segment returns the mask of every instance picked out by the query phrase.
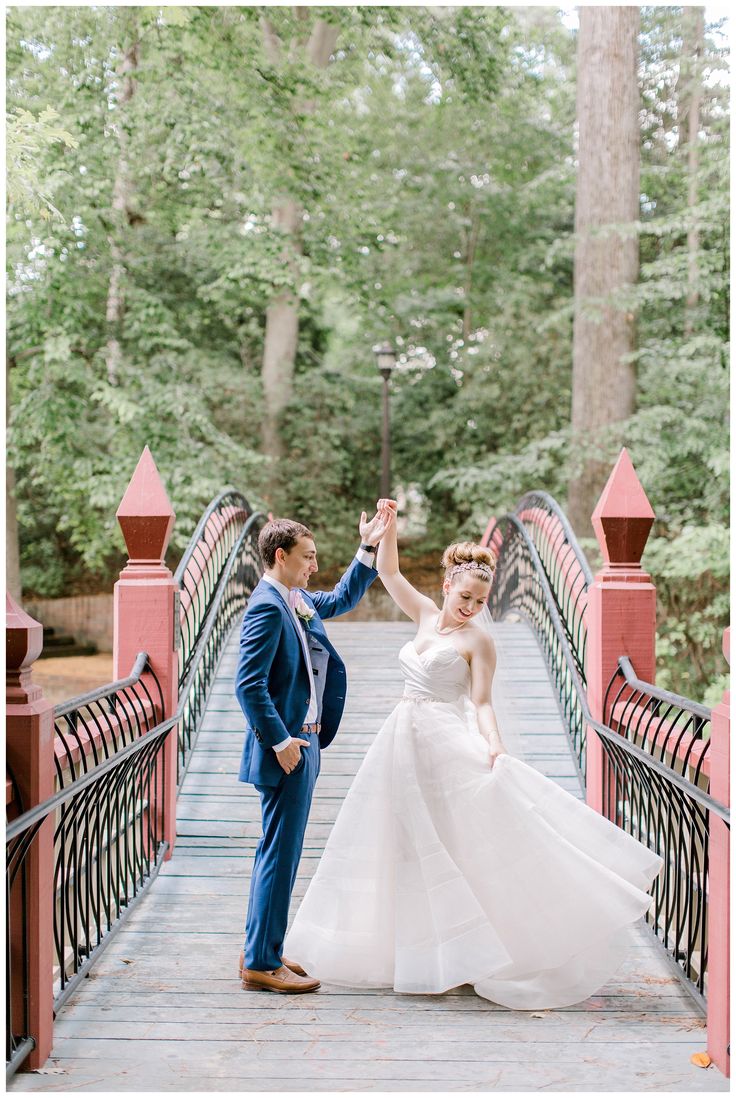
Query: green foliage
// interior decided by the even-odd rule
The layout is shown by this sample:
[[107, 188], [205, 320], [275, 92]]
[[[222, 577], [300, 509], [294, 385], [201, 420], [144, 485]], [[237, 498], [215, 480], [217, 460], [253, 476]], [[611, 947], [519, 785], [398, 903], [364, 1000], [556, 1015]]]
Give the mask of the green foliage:
[[720, 525], [684, 526], [675, 536], [650, 538], [643, 561], [644, 566], [656, 579], [659, 609], [657, 654], [658, 660], [658, 685], [714, 705], [719, 699], [724, 688], [721, 643], [723, 632], [728, 623], [729, 541], [728, 531]]
[[44, 154], [53, 144], [60, 143], [69, 148], [77, 148], [78, 140], [65, 130], [54, 124], [59, 116], [57, 111], [48, 106], [36, 116], [22, 108], [16, 108], [8, 115], [6, 123], [6, 158], [7, 162], [6, 183], [8, 208], [18, 215], [41, 216], [45, 221], [52, 215], [60, 219], [61, 215], [51, 201], [53, 181], [41, 180], [40, 167]]
[[[688, 208], [687, 154], [678, 134], [677, 94], [682, 51], [683, 9], [644, 8], [641, 44], [642, 164], [641, 278], [629, 305], [638, 313], [637, 412], [623, 427], [623, 439], [658, 518], [644, 561], [658, 588], [658, 682], [712, 703], [722, 692], [725, 664], [720, 653], [722, 632], [728, 621], [728, 294], [730, 258], [727, 233], [729, 190], [727, 87], [710, 82], [702, 111], [698, 202]], [[524, 427], [479, 462], [459, 447], [458, 462], [437, 473], [431, 484], [443, 490], [447, 504], [465, 519], [467, 532], [483, 528], [489, 511], [499, 515], [526, 489], [539, 483], [565, 504], [566, 486], [585, 454], [579, 446], [573, 450], [566, 430], [567, 410], [553, 429], [537, 408]], [[699, 232], [697, 304], [689, 308], [687, 232], [694, 220]], [[618, 429], [600, 434], [591, 447], [593, 457], [613, 465], [622, 437]], [[715, 73], [725, 64], [716, 33], [707, 36], [704, 73]], [[539, 387], [538, 396], [551, 404], [566, 392], [565, 382], [554, 380]], [[569, 254], [569, 241], [562, 235], [549, 249], [548, 258]], [[542, 314], [546, 330], [556, 315], [560, 337], [564, 331], [563, 309]]]
[[[462, 533], [474, 535], [531, 487], [542, 486], [561, 500], [584, 455], [570, 446], [575, 143], [575, 38], [553, 8], [269, 7], [93, 7], [11, 8], [8, 15], [8, 338], [10, 369], [10, 456], [15, 467], [25, 590], [42, 594], [107, 585], [122, 563], [114, 512], [144, 445], [150, 445], [177, 512], [173, 552], [181, 548], [206, 500], [227, 482], [242, 488], [254, 503], [300, 517], [318, 533], [323, 567], [343, 561], [355, 546], [357, 516], [376, 497], [380, 449], [380, 391], [371, 346], [390, 336], [401, 354], [392, 382], [393, 471], [396, 484], [418, 484], [429, 506], [428, 545]], [[726, 587], [723, 534], [727, 524], [728, 104], [725, 88], [709, 78], [726, 62], [715, 32], [708, 35], [697, 207], [687, 206], [687, 158], [678, 121], [684, 9], [644, 8], [641, 39], [642, 145], [641, 281], [630, 304], [638, 316], [638, 406], [624, 437], [658, 519], [646, 561], [660, 589], [660, 680], [696, 694], [715, 690], [723, 665], [718, 655]], [[261, 371], [267, 303], [283, 287], [297, 295], [300, 321], [294, 392], [282, 424], [287, 458], [270, 471], [261, 456]], [[271, 223], [272, 208], [285, 195], [303, 209], [302, 254], [294, 268], [283, 261], [283, 236]], [[323, 70], [307, 63], [306, 46], [320, 19], [338, 29], [332, 60]], [[695, 219], [700, 237], [697, 304], [688, 310], [687, 232]], [[121, 59], [138, 42], [133, 97], [124, 96]], [[118, 278], [123, 305], [121, 323], [107, 321], [110, 286]], [[602, 433], [595, 443], [597, 457], [612, 463], [620, 442]], [[113, 335], [121, 353], [118, 379], [111, 385], [106, 360]], [[676, 574], [683, 560], [692, 583]]]

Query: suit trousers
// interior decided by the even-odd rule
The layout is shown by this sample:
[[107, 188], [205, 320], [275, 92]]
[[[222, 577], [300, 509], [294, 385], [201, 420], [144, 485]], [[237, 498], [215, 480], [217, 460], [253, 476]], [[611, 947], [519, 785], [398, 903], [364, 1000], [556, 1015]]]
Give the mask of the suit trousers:
[[309, 747], [301, 749], [302, 757], [296, 769], [288, 775], [284, 773], [277, 786], [255, 786], [260, 796], [263, 833], [256, 850], [251, 880], [245, 931], [244, 962], [246, 968], [261, 971], [271, 971], [281, 966], [284, 939], [286, 934], [291, 896], [302, 851], [303, 841], [314, 788], [320, 767], [320, 748], [317, 734], [299, 735], [309, 741]]

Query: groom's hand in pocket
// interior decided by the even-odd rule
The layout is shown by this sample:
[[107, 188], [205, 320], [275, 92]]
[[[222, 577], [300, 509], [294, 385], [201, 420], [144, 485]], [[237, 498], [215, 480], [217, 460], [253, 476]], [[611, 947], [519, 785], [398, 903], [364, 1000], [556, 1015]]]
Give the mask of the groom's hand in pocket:
[[283, 770], [288, 774], [294, 770], [300, 761], [301, 755], [300, 746], [309, 747], [309, 742], [302, 739], [294, 738], [284, 749], [276, 753], [276, 757]]

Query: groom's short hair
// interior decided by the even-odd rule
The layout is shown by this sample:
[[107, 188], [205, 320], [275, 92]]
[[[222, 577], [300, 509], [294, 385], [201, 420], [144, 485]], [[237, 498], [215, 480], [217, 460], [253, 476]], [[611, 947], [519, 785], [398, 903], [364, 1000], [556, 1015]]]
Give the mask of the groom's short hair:
[[288, 554], [301, 537], [313, 537], [312, 532], [304, 525], [294, 520], [286, 519], [275, 519], [266, 523], [260, 532], [258, 540], [259, 551], [264, 567], [269, 568], [274, 565], [276, 558], [276, 549], [281, 548]]

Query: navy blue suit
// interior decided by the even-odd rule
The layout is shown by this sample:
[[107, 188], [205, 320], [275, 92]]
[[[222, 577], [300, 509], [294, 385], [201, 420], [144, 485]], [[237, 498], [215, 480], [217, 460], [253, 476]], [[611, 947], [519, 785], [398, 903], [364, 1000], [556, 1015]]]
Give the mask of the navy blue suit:
[[[332, 592], [300, 592], [306, 604], [316, 611], [306, 632], [311, 666], [307, 666], [298, 630], [305, 627], [296, 623], [286, 602], [275, 587], [263, 580], [254, 589], [243, 620], [235, 692], [248, 722], [238, 779], [256, 785], [261, 801], [263, 832], [254, 860], [246, 927], [245, 968], [267, 971], [280, 967], [288, 913], [314, 786], [320, 767], [320, 748], [327, 747], [336, 734], [345, 704], [347, 680], [345, 666], [327, 636], [321, 621], [351, 611], [378, 574], [375, 570], [354, 559]], [[287, 776], [272, 749], [290, 735], [298, 738], [310, 703], [310, 675], [314, 677], [321, 728], [319, 736], [310, 735], [298, 766]]]

